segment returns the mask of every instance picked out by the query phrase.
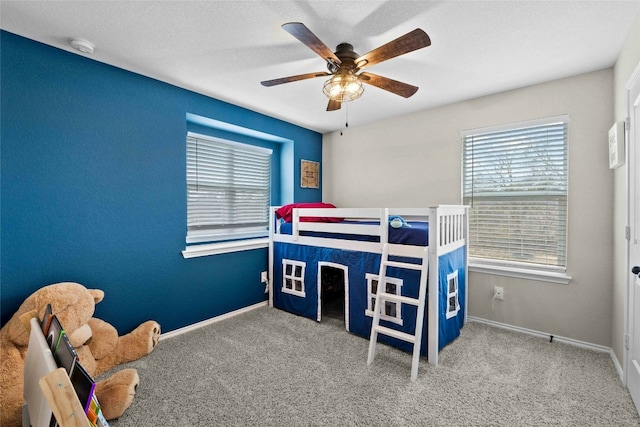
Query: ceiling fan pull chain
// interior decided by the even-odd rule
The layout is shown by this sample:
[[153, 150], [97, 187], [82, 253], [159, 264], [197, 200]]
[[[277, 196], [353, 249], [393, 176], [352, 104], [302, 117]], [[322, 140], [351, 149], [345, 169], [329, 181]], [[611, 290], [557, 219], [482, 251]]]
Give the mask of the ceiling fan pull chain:
[[[348, 128], [348, 105], [349, 104], [345, 105], [345, 129]], [[343, 131], [340, 131], [340, 135], [342, 136], [343, 135]]]
[[345, 107], [345, 116], [346, 114], [345, 123], [345, 128], [348, 128], [348, 104], [346, 104]]

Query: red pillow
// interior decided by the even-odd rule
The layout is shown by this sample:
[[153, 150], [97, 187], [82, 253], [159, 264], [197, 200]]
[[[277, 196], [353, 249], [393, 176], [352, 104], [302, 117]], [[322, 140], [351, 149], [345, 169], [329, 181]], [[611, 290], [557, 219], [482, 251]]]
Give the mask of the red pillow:
[[[328, 203], [317, 202], [312, 203], [297, 203], [285, 205], [277, 209], [275, 213], [277, 218], [282, 218], [286, 222], [291, 222], [292, 220], [293, 208], [337, 208], [333, 205]], [[302, 217], [300, 222], [341, 222], [344, 218], [328, 217]]]

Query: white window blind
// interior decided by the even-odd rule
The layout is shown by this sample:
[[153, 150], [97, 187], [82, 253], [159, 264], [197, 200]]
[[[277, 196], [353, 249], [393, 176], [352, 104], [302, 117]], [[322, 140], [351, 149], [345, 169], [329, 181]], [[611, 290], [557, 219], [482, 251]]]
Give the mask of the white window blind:
[[463, 203], [470, 206], [470, 236], [469, 253], [471, 257], [508, 263], [523, 263], [538, 267], [566, 267], [567, 203], [567, 135], [568, 117], [562, 117], [500, 129], [463, 132]]
[[187, 139], [187, 243], [265, 236], [267, 231], [269, 217], [271, 162], [271, 150], [263, 148], [196, 134], [188, 132]]

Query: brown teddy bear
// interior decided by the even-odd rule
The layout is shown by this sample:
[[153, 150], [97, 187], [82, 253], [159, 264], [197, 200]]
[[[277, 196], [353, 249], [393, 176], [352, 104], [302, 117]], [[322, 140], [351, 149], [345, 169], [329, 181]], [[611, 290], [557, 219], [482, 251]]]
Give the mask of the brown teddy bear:
[[[29, 337], [28, 331], [24, 324], [25, 315], [36, 314], [39, 319], [43, 318], [47, 304], [51, 304], [53, 312], [58, 318], [78, 354], [79, 362], [94, 378], [120, 364], [136, 360], [150, 353], [157, 344], [160, 334], [160, 325], [154, 321], [148, 321], [140, 325], [130, 333], [120, 337], [113, 326], [99, 319], [93, 318], [95, 305], [104, 299], [104, 292], [100, 290], [88, 289], [77, 283], [66, 282], [46, 286], [36, 291], [25, 300], [16, 312], [0, 331], [0, 427], [21, 426], [21, 406], [23, 402], [23, 372]], [[117, 418], [129, 407], [132, 402], [139, 379], [135, 369], [123, 369], [96, 384], [96, 394], [106, 420]]]

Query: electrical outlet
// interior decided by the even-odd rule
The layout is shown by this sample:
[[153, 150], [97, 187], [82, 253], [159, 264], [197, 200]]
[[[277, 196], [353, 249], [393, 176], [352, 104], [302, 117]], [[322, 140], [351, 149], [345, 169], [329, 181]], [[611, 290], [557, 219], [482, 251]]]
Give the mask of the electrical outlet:
[[268, 281], [268, 272], [266, 271], [262, 271], [261, 274], [261, 283], [267, 283]]
[[494, 298], [496, 299], [503, 300], [504, 298], [504, 288], [502, 287], [494, 286]]

